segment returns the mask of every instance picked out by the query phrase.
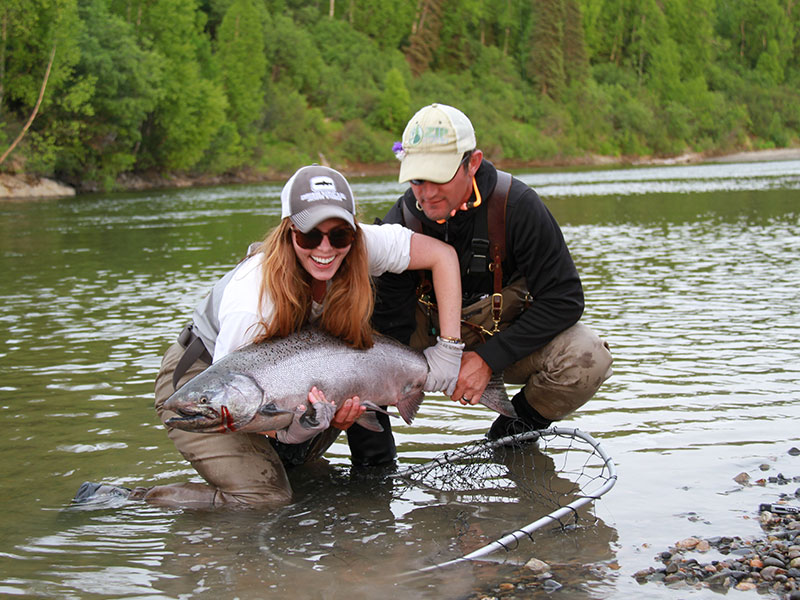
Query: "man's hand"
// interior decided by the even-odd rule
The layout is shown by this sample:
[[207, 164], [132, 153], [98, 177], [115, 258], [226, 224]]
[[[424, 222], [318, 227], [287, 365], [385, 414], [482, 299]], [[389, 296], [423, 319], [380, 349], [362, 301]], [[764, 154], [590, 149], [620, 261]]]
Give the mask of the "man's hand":
[[348, 399], [340, 406], [331, 422], [331, 425], [341, 430], [346, 430], [354, 424], [356, 420], [362, 416], [366, 410], [366, 407], [360, 404], [360, 400], [358, 395]]
[[488, 364], [475, 352], [470, 351], [462, 353], [461, 366], [457, 383], [452, 395], [452, 400], [460, 402], [464, 405], [471, 404], [473, 405], [478, 403], [492, 375], [492, 371]]

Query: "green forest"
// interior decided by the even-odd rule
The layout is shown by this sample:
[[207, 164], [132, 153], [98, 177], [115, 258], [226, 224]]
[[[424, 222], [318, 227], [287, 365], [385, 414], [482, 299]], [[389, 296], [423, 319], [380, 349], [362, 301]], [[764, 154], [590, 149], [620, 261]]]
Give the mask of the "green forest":
[[313, 161], [345, 170], [354, 165], [389, 163], [406, 121], [419, 107], [435, 101], [458, 106], [474, 121], [479, 146], [491, 160], [522, 164], [568, 164], [588, 155], [618, 157], [666, 157], [688, 152], [712, 153], [785, 147], [800, 144], [800, 2], [794, 0], [147, 0], [0, 0], [0, 171], [52, 177], [82, 189], [114, 189], [131, 176], [221, 176], [278, 177]]

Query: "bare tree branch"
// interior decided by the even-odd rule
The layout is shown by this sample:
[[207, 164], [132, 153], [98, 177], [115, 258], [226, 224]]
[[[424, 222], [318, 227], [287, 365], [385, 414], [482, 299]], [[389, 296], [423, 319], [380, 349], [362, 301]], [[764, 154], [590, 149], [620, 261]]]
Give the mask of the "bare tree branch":
[[56, 51], [56, 45], [54, 45], [52, 49], [50, 57], [42, 83], [37, 101], [31, 114], [20, 133], [8, 149], [0, 157], [0, 163], [1, 165], [22, 139], [29, 129], [37, 114], [41, 104], [50, 74]]

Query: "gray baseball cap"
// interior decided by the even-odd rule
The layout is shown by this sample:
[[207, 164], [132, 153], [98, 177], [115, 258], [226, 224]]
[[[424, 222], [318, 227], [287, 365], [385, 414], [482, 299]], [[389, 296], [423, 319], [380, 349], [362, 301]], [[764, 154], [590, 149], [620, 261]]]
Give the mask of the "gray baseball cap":
[[281, 192], [282, 218], [290, 217], [293, 223], [301, 232], [306, 233], [328, 218], [339, 218], [345, 221], [355, 230], [355, 203], [353, 194], [348, 182], [341, 173], [328, 167], [317, 165], [301, 167], [288, 181]]

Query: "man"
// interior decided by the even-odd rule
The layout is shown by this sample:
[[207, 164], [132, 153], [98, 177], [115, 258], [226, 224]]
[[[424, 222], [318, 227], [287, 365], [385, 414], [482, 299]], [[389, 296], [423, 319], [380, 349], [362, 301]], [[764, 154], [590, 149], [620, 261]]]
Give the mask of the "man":
[[[579, 320], [585, 307], [581, 281], [557, 223], [533, 189], [496, 169], [477, 147], [474, 129], [469, 119], [459, 109], [436, 103], [419, 110], [405, 128], [401, 149], [396, 143], [396, 153], [401, 162], [399, 182], [410, 182], [410, 187], [389, 211], [383, 222], [400, 223], [451, 244], [459, 254], [462, 282], [462, 337], [467, 344], [462, 359], [460, 373], [451, 398], [466, 405], [477, 403], [493, 374], [502, 375], [507, 383], [524, 385], [512, 400], [518, 418], [497, 417], [488, 434], [491, 440], [525, 430], [544, 428], [582, 406], [611, 374], [612, 359], [607, 344]], [[399, 274], [385, 274], [377, 280], [378, 294], [373, 322], [378, 330], [421, 349], [438, 331], [435, 299], [418, 288], [423, 277], [418, 271]]]

